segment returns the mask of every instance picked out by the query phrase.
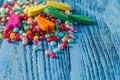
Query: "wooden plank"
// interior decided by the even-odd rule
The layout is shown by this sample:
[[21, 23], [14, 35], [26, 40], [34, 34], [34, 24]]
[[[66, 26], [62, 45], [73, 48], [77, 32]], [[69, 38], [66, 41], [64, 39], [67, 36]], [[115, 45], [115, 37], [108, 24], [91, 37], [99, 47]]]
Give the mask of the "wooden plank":
[[119, 21], [120, 17], [120, 13], [119, 8], [120, 8], [119, 4], [119, 0], [113, 0], [115, 1], [109, 0], [92, 0], [94, 1], [88, 0], [60, 0], [63, 2], [70, 4], [76, 10], [72, 12], [75, 13], [85, 15], [87, 15], [91, 17], [95, 23], [92, 25], [87, 25], [89, 26], [83, 25], [76, 25], [79, 29], [78, 33], [75, 33], [75, 43], [70, 45], [70, 47], [65, 50], [61, 51], [61, 53], [57, 54], [57, 58], [56, 59], [52, 59], [48, 57], [44, 54], [44, 50], [47, 49], [53, 50], [46, 41], [40, 42], [41, 46], [40, 47], [40, 51], [36, 52], [33, 51], [32, 46], [32, 45], [23, 46], [21, 42], [17, 42], [13, 44], [10, 44], [5, 41], [7, 40], [1, 40], [0, 43], [0, 80], [119, 80], [120, 78], [120, 48], [120, 32], [119, 25], [120, 25]]

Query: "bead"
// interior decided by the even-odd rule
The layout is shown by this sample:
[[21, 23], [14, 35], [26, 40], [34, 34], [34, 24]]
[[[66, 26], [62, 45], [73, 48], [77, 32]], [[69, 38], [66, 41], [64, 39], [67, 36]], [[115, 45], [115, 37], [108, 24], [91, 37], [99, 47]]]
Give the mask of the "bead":
[[67, 40], [67, 38], [62, 38], [62, 42], [66, 42]]
[[68, 39], [68, 43], [72, 43], [73, 41], [73, 39]]
[[23, 45], [26, 45], [28, 42], [27, 38], [25, 37], [23, 37], [22, 40]]
[[20, 29], [19, 34], [23, 34], [24, 33], [22, 29], [21, 31]]
[[33, 50], [38, 51], [36, 50], [40, 50], [39, 49], [38, 45], [34, 45], [33, 48]]
[[25, 26], [24, 29], [25, 31], [26, 29], [26, 31], [30, 29], [30, 27], [29, 26]]
[[60, 50], [64, 48], [62, 44], [59, 44], [58, 46], [58, 50], [59, 48]]
[[55, 56], [55, 53], [53, 52], [52, 52], [48, 55], [52, 58], [56, 57]]
[[34, 41], [34, 45], [38, 45], [39, 43], [39, 41]]
[[55, 53], [59, 53], [60, 51], [60, 49], [56, 48], [54, 48], [53, 52]]
[[29, 30], [27, 31], [26, 32], [27, 35], [31, 35], [33, 33]]
[[45, 34], [45, 38], [47, 38], [51, 36], [49, 34]]
[[15, 28], [14, 27], [13, 32], [19, 32], [19, 28]]
[[32, 35], [28, 35], [28, 38], [31, 40], [33, 40], [33, 37], [35, 37], [31, 34]]
[[40, 33], [42, 30], [39, 28], [37, 28], [37, 32]]
[[17, 34], [14, 39], [17, 41], [21, 40], [20, 39], [20, 36], [21, 35]]
[[2, 33], [1, 35], [0, 33], [0, 39], [4, 38], [3, 37]]
[[49, 50], [45, 50], [45, 53], [46, 55], [50, 55], [51, 52]]
[[52, 36], [52, 39], [55, 41], [59, 40], [58, 39], [58, 37], [56, 36]]
[[34, 36], [34, 40], [39, 40], [39, 37], [38, 36]]
[[11, 43], [13, 41], [9, 38], [7, 38], [7, 42]]
[[41, 40], [44, 40], [44, 36], [39, 36], [40, 41]]
[[52, 40], [52, 38], [50, 36], [48, 39], [47, 37], [47, 42], [51, 42]]
[[15, 37], [15, 33], [11, 33], [10, 35], [10, 39], [14, 39]]
[[68, 43], [67, 42], [63, 42], [62, 45], [65, 49], [68, 45]]
[[56, 42], [55, 41], [51, 41], [50, 44], [52, 47], [56, 45]]
[[59, 35], [59, 37], [63, 37], [65, 35], [61, 32], [57, 35]]

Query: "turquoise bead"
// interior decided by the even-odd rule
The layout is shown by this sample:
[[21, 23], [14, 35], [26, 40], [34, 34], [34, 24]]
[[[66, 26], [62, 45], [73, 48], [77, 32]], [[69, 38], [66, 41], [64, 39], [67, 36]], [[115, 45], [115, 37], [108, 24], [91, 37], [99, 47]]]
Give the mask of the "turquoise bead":
[[26, 26], [25, 25], [24, 30], [26, 30], [26, 31], [30, 29], [30, 26]]
[[38, 45], [34, 45], [33, 48], [33, 50], [37, 51], [39, 49]]
[[56, 42], [54, 41], [53, 41], [49, 44], [53, 47], [54, 46], [56, 46]]
[[14, 27], [13, 32], [19, 32], [19, 28], [15, 28]]
[[55, 53], [59, 53], [60, 51], [60, 49], [56, 48], [52, 51]]
[[57, 35], [60, 37], [63, 37], [64, 35], [65, 34], [61, 32]]
[[20, 29], [19, 34], [23, 34], [24, 33], [22, 29], [21, 31]]

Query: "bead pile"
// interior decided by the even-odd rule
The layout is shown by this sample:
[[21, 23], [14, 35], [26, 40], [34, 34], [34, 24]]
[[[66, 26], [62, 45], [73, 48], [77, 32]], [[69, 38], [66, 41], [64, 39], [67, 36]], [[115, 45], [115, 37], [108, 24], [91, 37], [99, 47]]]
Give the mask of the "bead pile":
[[[68, 45], [74, 41], [74, 37], [73, 33], [77, 31], [77, 28], [73, 26], [72, 22], [74, 21], [68, 19], [69, 18], [74, 18], [73, 16], [68, 17], [69, 14], [72, 14], [69, 9], [69, 6], [65, 4], [60, 3], [61, 7], [54, 7], [54, 1], [50, 3], [48, 4], [50, 5], [44, 6], [46, 4], [42, 2], [42, 4], [38, 2], [35, 2], [33, 3], [29, 1], [25, 2], [22, 2], [22, 1], [19, 3], [15, 1], [13, 2], [8, 2], [4, 3], [4, 4], [0, 10], [0, 39], [5, 38], [6, 38], [7, 42], [11, 43], [16, 41], [20, 41], [21, 40], [23, 45], [26, 45], [30, 43], [33, 43], [33, 50], [37, 51], [39, 50], [39, 46], [43, 46], [39, 44], [39, 41], [46, 40], [49, 44], [50, 42], [50, 46], [54, 48], [53, 51], [47, 50], [45, 50], [45, 54], [51, 57], [52, 58], [54, 58], [56, 53], [59, 53], [60, 51], [61, 50], [68, 47]], [[55, 10], [57, 12], [58, 12], [58, 16], [56, 13], [52, 13], [53, 15], [50, 14], [48, 10]], [[90, 20], [86, 21], [84, 20], [88, 18], [83, 17], [86, 18], [80, 21], [84, 22], [82, 23], [87, 22], [86, 24], [90, 24], [91, 22]], [[77, 22], [79, 22], [75, 15], [75, 20]], [[48, 24], [46, 20], [48, 20], [52, 22]], [[36, 9], [34, 8], [29, 9], [31, 8], [29, 7], [34, 7], [35, 5]], [[41, 20], [42, 21], [43, 19], [43, 22], [37, 22]], [[36, 10], [39, 9], [38, 6], [40, 6], [40, 10]], [[63, 7], [64, 10], [61, 9], [62, 5]], [[67, 17], [66, 18], [66, 20], [64, 20], [65, 18], [63, 16]], [[58, 10], [62, 13], [59, 13], [57, 10]], [[62, 19], [58, 17], [62, 17]], [[59, 42], [59, 44], [56, 43]], [[47, 11], [46, 8], [48, 9]], [[45, 10], [43, 10], [44, 8]], [[59, 6], [59, 3], [58, 4]], [[64, 8], [65, 7], [67, 8]], [[42, 23], [44, 24], [41, 24]]]

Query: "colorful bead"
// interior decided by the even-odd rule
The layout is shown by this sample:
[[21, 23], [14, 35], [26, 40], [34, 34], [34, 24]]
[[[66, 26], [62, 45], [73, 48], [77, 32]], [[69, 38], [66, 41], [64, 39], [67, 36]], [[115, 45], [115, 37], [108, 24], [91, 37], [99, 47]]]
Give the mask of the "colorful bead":
[[73, 39], [68, 39], [68, 43], [72, 43], [73, 41]]
[[15, 33], [11, 33], [10, 35], [10, 39], [14, 39], [15, 37]]
[[38, 45], [34, 45], [33, 48], [33, 50], [38, 51], [36, 50], [40, 50], [39, 49]]
[[50, 55], [51, 52], [49, 50], [45, 50], [45, 53], [46, 55]]
[[52, 58], [56, 57], [55, 56], [55, 53], [53, 52], [52, 52], [48, 55]]
[[13, 32], [19, 32], [19, 28], [15, 28], [14, 27]]
[[25, 31], [26, 29], [26, 31], [30, 29], [30, 27], [29, 26], [25, 26], [24, 29]]
[[38, 36], [34, 36], [34, 39], [35, 41], [40, 39], [39, 38]]
[[58, 46], [58, 50], [59, 48], [60, 50], [64, 48], [62, 44], [59, 44]]
[[0, 33], [0, 39], [4, 38], [3, 37], [2, 33], [1, 35]]
[[56, 45], [56, 42], [55, 41], [51, 41], [50, 44], [52, 47]]
[[56, 48], [52, 51], [55, 53], [59, 53], [60, 51], [60, 49]]

